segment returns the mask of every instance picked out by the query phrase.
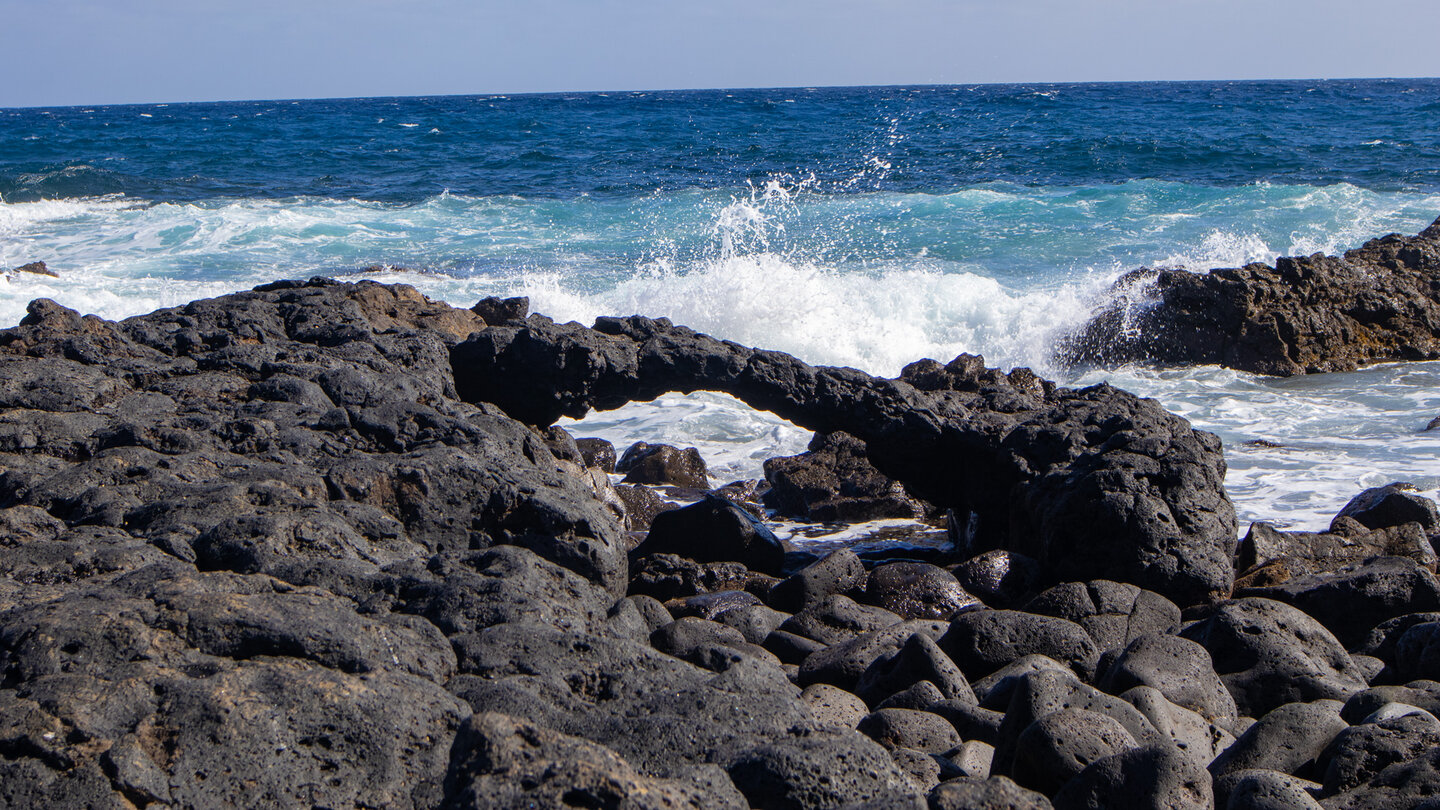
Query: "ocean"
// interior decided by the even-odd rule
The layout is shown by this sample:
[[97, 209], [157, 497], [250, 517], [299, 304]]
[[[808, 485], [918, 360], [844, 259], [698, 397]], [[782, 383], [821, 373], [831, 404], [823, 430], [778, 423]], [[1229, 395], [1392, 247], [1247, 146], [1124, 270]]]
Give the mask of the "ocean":
[[[320, 275], [402, 282], [461, 307], [487, 295], [528, 295], [536, 312], [586, 323], [604, 314], [662, 316], [724, 338], [888, 376], [918, 358], [977, 353], [1000, 367], [1026, 366], [1070, 386], [1110, 382], [1151, 398], [1225, 440], [1229, 488], [1241, 520], [1316, 530], [1362, 488], [1404, 479], [1433, 496], [1440, 487], [1440, 432], [1422, 430], [1440, 411], [1440, 363], [1385, 364], [1349, 373], [1276, 380], [1217, 368], [1071, 370], [1052, 357], [1056, 340], [1085, 320], [1118, 274], [1143, 265], [1202, 271], [1290, 255], [1342, 251], [1389, 232], [1416, 233], [1440, 215], [1440, 79], [771, 89], [247, 102], [0, 110], [0, 270], [43, 259], [59, 277], [16, 274], [0, 280], [0, 324], [13, 324], [37, 296], [114, 319], [275, 280]], [[663, 441], [700, 447], [718, 482], [759, 475], [763, 458], [802, 451], [810, 434], [722, 395], [701, 393], [594, 414], [569, 428], [617, 442]]]

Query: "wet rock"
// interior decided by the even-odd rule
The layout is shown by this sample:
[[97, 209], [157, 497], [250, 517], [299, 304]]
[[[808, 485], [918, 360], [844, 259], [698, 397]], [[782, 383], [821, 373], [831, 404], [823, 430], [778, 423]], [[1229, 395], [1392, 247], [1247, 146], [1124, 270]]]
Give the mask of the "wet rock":
[[481, 299], [470, 309], [482, 318], [485, 324], [498, 325], [524, 320], [529, 312], [529, 297], [514, 297], [502, 299], [494, 296]]
[[1376, 556], [1407, 556], [1431, 571], [1435, 569], [1437, 558], [1434, 550], [1420, 525], [1403, 524], [1371, 530], [1347, 517], [1336, 519], [1330, 532], [1320, 533], [1278, 531], [1266, 523], [1255, 522], [1239, 546], [1237, 563], [1240, 570], [1248, 574], [1260, 568], [1282, 560], [1297, 575], [1332, 571], [1349, 564], [1359, 563]]
[[[664, 603], [667, 610], [676, 618], [687, 617], [697, 617], [707, 620], [719, 621], [722, 615], [737, 610], [759, 606], [759, 599], [746, 591], [728, 590], [705, 593], [674, 599]], [[768, 634], [768, 629], [762, 636]]]
[[54, 278], [58, 278], [59, 274], [49, 268], [44, 261], [34, 261], [19, 266], [12, 269], [7, 273], [7, 277], [22, 273], [46, 276]]
[[801, 455], [768, 459], [765, 463], [765, 476], [771, 487], [764, 496], [765, 505], [783, 515], [812, 522], [859, 522], [887, 518], [919, 518], [925, 515], [925, 506], [909, 495], [903, 484], [882, 474], [870, 463], [864, 442], [843, 432], [818, 433], [811, 441], [807, 452]]
[[575, 439], [575, 443], [584, 466], [597, 469], [605, 473], [614, 473], [617, 460], [615, 449], [613, 444], [607, 440], [599, 438], [587, 437]]
[[1218, 777], [1237, 771], [1258, 768], [1277, 771], [1308, 779], [1316, 776], [1315, 761], [1337, 735], [1350, 726], [1339, 715], [1341, 704], [1335, 701], [1319, 701], [1312, 703], [1291, 703], [1277, 708], [1260, 718], [1209, 765], [1210, 771]]
[[657, 484], [704, 489], [709, 489], [709, 480], [705, 463], [698, 450], [692, 447], [682, 449], [663, 444], [652, 445], [644, 442], [637, 442], [627, 449], [616, 464], [614, 471], [625, 474], [624, 483], [637, 484]]
[[1018, 553], [997, 549], [979, 554], [951, 568], [962, 588], [992, 607], [1009, 608], [1032, 595], [1040, 574], [1038, 563]]
[[842, 595], [831, 595], [793, 615], [782, 624], [780, 629], [816, 640], [831, 645], [850, 640], [867, 633], [896, 625], [903, 621], [902, 617], [882, 608], [859, 604]]
[[948, 620], [960, 611], [983, 606], [978, 599], [965, 591], [953, 574], [940, 567], [926, 563], [899, 561], [877, 566], [869, 572], [864, 588], [865, 599], [906, 619], [927, 619]]
[[1206, 809], [1213, 807], [1213, 795], [1210, 775], [1202, 767], [1166, 744], [1130, 749], [1094, 762], [1063, 787], [1053, 798], [1055, 810], [1118, 808], [1180, 810], [1184, 808]]
[[1363, 563], [1344, 566], [1332, 572], [1298, 577], [1278, 586], [1246, 589], [1240, 595], [1267, 598], [1293, 605], [1324, 624], [1342, 644], [1355, 645], [1363, 641], [1374, 627], [1384, 621], [1403, 614], [1440, 609], [1440, 585], [1434, 574], [1411, 559], [1402, 557], [1379, 557]]
[[1097, 682], [1098, 687], [1113, 694], [1119, 694], [1137, 686], [1155, 687], [1172, 703], [1196, 712], [1213, 722], [1235, 719], [1237, 713], [1235, 701], [1214, 671], [1210, 655], [1199, 643], [1183, 638], [1161, 634], [1138, 636], [1117, 656]]
[[1344, 700], [1367, 686], [1361, 672], [1338, 641], [1323, 626], [1298, 609], [1269, 599], [1243, 598], [1222, 604], [1208, 617], [1186, 627], [1180, 635], [1203, 645], [1211, 655], [1215, 670], [1235, 699], [1240, 714], [1258, 717], [1286, 703], [1303, 702], [1325, 699]]
[[1105, 580], [1094, 580], [1086, 583], [1072, 582], [1055, 586], [1040, 594], [1025, 605], [1024, 611], [1063, 618], [1078, 624], [1092, 636], [1099, 651], [1116, 650], [1124, 647], [1140, 635], [1171, 632], [1180, 625], [1181, 609], [1163, 596], [1132, 585]]
[[481, 712], [467, 720], [458, 734], [446, 783], [446, 808], [504, 808], [625, 806], [656, 809], [690, 805], [745, 810], [749, 805], [723, 772], [711, 765], [676, 779], [647, 778], [633, 769], [622, 757], [602, 745], [558, 733], [502, 714]]
[[1106, 715], [1078, 709], [1062, 709], [1039, 718], [1024, 730], [1018, 738], [1010, 775], [1018, 784], [1051, 795], [1091, 763], [1137, 746], [1136, 741], [1119, 722]]
[[643, 485], [629, 485], [622, 484], [614, 486], [615, 493], [623, 505], [626, 528], [632, 532], [648, 532], [656, 516], [665, 511], [682, 508], [681, 505], [664, 500], [652, 489]]
[[1440, 745], [1440, 721], [1428, 713], [1412, 713], [1342, 729], [1319, 756], [1316, 771], [1327, 795], [1352, 789], [1370, 780], [1386, 767], [1411, 760]]
[[1051, 810], [1052, 805], [1044, 795], [1021, 787], [1005, 776], [986, 777], [963, 777], [943, 782], [930, 793], [928, 799], [930, 810]]
[[635, 550], [635, 555], [674, 554], [702, 563], [723, 562], [738, 562], [755, 571], [772, 575], [779, 574], [784, 564], [784, 547], [768, 528], [742, 508], [722, 498], [708, 495], [704, 500], [680, 509], [663, 512], [655, 517], [646, 540]]
[[743, 563], [733, 562], [698, 563], [680, 554], [657, 553], [638, 557], [633, 563], [629, 588], [630, 593], [647, 595], [663, 602], [702, 594], [744, 589], [751, 578], [751, 573]]
[[931, 712], [890, 708], [877, 710], [863, 718], [857, 726], [858, 730], [888, 748], [908, 748], [932, 754], [941, 754], [960, 744], [961, 740], [954, 727], [943, 718]]
[[1338, 256], [1281, 257], [1272, 268], [1259, 263], [1201, 274], [1180, 270], [1137, 270], [1117, 280], [1113, 299], [1078, 333], [1064, 353], [1076, 361], [1110, 366], [1127, 362], [1149, 362], [1164, 366], [1218, 364], [1255, 373], [1281, 375], [1350, 370], [1362, 364], [1386, 360], [1419, 360], [1440, 357], [1440, 339], [1433, 326], [1440, 321], [1440, 304], [1432, 282], [1440, 251], [1440, 222], [1412, 237], [1389, 235]]
[[1093, 675], [1098, 653], [1090, 636], [1078, 625], [1068, 620], [1014, 611], [978, 610], [959, 614], [950, 624], [949, 629], [938, 644], [971, 677], [986, 675], [1023, 656], [1033, 654], [1043, 655], [1066, 664], [1087, 680]]
[[866, 582], [866, 571], [860, 559], [851, 549], [843, 548], [832, 552], [778, 583], [769, 593], [766, 601], [774, 608], [792, 613], [800, 611], [834, 594], [846, 594], [861, 587]]
[[1440, 511], [1433, 500], [1419, 494], [1413, 484], [1397, 482], [1363, 491], [1344, 506], [1336, 516], [1352, 518], [1371, 529], [1380, 529], [1399, 526], [1411, 522], [1419, 523], [1426, 532], [1433, 533], [1440, 529]]

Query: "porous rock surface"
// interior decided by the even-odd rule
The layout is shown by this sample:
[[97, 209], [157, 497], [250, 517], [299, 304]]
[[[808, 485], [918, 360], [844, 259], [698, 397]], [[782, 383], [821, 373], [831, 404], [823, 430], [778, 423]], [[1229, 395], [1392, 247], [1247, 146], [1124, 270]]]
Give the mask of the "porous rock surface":
[[1280, 376], [1350, 370], [1369, 362], [1440, 359], [1440, 224], [1440, 219], [1416, 236], [1387, 235], [1338, 256], [1281, 257], [1273, 267], [1259, 263], [1201, 274], [1179, 269], [1138, 269], [1119, 278], [1108, 301], [1071, 341], [1063, 353], [1072, 361], [1105, 365], [1142, 361], [1164, 366], [1217, 364], [1250, 372]]
[[978, 549], [1004, 547], [1037, 559], [1051, 581], [1106, 577], [1127, 580], [1186, 604], [1227, 595], [1234, 577], [1230, 550], [1236, 530], [1234, 512], [1222, 485], [1225, 468], [1218, 440], [1148, 401], [1104, 384], [1080, 390], [1057, 388], [1022, 368], [1006, 374], [984, 367], [982, 359], [965, 354], [946, 365], [931, 360], [909, 365], [898, 379], [880, 379], [853, 369], [810, 366], [790, 356], [718, 340], [657, 318], [598, 318], [593, 328], [531, 316], [527, 320], [478, 331], [451, 350], [458, 394], [469, 401], [493, 402], [520, 422], [540, 426], [672, 392], [721, 391], [821, 433], [843, 432], [866, 444], [868, 461], [914, 495], [966, 517], [966, 531]]
[[[524, 302], [488, 300], [467, 311], [428, 301], [407, 286], [283, 282], [112, 324], [39, 300], [20, 326], [0, 332], [0, 807], [192, 808], [229, 806], [744, 808], [1140, 807], [1418, 806], [1434, 792], [1440, 639], [1422, 499], [1364, 496], [1314, 544], [1293, 532], [1266, 535], [1243, 564], [1297, 561], [1295, 574], [1229, 599], [1235, 532], [1214, 439], [1115, 388], [1063, 391], [1020, 371], [1000, 375], [972, 358], [913, 364], [898, 381], [809, 366], [645, 319], [603, 320], [595, 331], [529, 316]], [[727, 390], [844, 439], [845, 462], [806, 461], [897, 482], [951, 516], [953, 548], [925, 561], [837, 552], [820, 558], [788, 549], [753, 515], [754, 485], [691, 493], [697, 505], [637, 525], [596, 461], [597, 442], [577, 442], [545, 414], [699, 387]]]

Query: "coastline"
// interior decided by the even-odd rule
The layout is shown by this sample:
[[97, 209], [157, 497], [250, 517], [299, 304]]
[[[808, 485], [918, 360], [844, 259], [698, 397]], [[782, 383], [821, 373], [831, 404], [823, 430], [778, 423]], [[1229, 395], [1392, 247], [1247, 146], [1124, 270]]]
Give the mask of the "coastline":
[[[114, 323], [38, 300], [19, 326], [1, 331], [0, 716], [8, 718], [0, 780], [6, 806], [197, 806], [313, 803], [332, 806], [953, 807], [1007, 801], [1014, 807], [1237, 806], [1235, 797], [1274, 790], [1327, 807], [1402, 806], [1433, 780], [1440, 697], [1432, 649], [1440, 637], [1435, 503], [1399, 489], [1359, 493], [1326, 533], [1285, 533], [1253, 526], [1239, 544], [1218, 440], [1149, 402], [1107, 385], [1067, 390], [1024, 369], [994, 370], [974, 356], [914, 362], [893, 380], [721, 341], [660, 319], [603, 317], [591, 328], [529, 314], [521, 301], [488, 299], [467, 310], [432, 301], [404, 284], [283, 281]], [[604, 452], [553, 426], [558, 417], [692, 389], [722, 390], [821, 432], [807, 454], [768, 465], [770, 496], [751, 485], [706, 494], [673, 458], [646, 475], [694, 503], [669, 510], [642, 481], [614, 482]], [[755, 514], [777, 508], [851, 520], [915, 509], [946, 525], [947, 546], [921, 560], [902, 547], [862, 558], [845, 549], [818, 558], [785, 546]]]

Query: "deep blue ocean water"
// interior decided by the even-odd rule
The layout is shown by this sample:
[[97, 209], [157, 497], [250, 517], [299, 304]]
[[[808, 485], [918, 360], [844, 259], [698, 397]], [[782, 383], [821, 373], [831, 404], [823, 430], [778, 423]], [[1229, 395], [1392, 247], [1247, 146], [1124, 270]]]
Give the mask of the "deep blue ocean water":
[[[1228, 484], [1243, 516], [1317, 528], [1361, 487], [1407, 478], [1428, 491], [1440, 487], [1440, 434], [1419, 432], [1440, 410], [1440, 364], [1403, 364], [1283, 382], [1211, 368], [1158, 372], [1126, 367], [1073, 376], [1049, 356], [1057, 336], [1084, 320], [1117, 274], [1140, 265], [1182, 266], [1198, 271], [1291, 254], [1340, 251], [1387, 232], [1416, 232], [1440, 215], [1440, 79], [749, 90], [253, 102], [0, 110], [0, 270], [44, 259], [60, 278], [22, 275], [0, 280], [0, 322], [15, 322], [33, 297], [50, 297], [83, 311], [117, 318], [282, 277], [329, 275], [401, 281], [462, 306], [489, 294], [529, 294], [538, 310], [566, 320], [635, 312], [669, 317], [727, 338], [888, 375], [918, 357], [977, 352], [999, 366], [1027, 365], [1068, 382], [1112, 381], [1151, 396], [1225, 438], [1232, 469]], [[719, 397], [697, 395], [595, 416], [581, 428], [623, 441], [665, 439], [699, 444], [724, 476], [754, 475], [760, 457], [803, 447], [805, 433]]]

